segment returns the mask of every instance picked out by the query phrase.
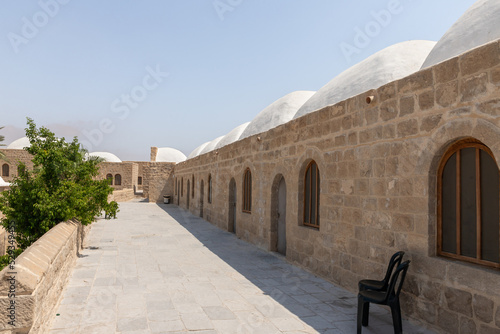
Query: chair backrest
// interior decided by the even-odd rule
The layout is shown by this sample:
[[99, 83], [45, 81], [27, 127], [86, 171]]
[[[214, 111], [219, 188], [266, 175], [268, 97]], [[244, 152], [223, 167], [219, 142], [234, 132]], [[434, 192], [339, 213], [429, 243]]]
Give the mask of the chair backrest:
[[[399, 265], [392, 276], [386, 294], [386, 300], [390, 299], [391, 298], [398, 298], [402, 288], [410, 262], [410, 260], [407, 260]], [[399, 280], [397, 279], [400, 278]]]
[[400, 264], [405, 253], [404, 251], [398, 251], [392, 255], [391, 259], [390, 259], [386, 274], [383, 280], [384, 281], [384, 285], [383, 290], [384, 290], [388, 287], [390, 278], [393, 272], [395, 267], [397, 268]]

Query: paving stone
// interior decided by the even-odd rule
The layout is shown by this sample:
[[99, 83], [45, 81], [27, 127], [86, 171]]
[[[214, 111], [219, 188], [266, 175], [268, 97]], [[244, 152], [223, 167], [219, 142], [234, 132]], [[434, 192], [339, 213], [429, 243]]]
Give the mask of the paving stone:
[[[155, 204], [127, 202], [121, 203], [117, 221], [98, 220], [90, 231], [87, 244], [98, 249], [84, 251], [88, 256], [78, 259], [58, 310], [61, 316], [53, 321], [51, 333], [187, 333], [221, 334], [246, 333], [272, 334], [283, 333], [351, 333], [355, 331], [357, 299], [355, 295], [287, 263], [285, 259], [263, 251], [210, 224], [179, 209]], [[370, 313], [370, 327], [363, 329], [363, 333], [392, 333], [392, 317], [386, 309], [373, 306]], [[405, 333], [428, 333], [422, 329], [404, 321]]]

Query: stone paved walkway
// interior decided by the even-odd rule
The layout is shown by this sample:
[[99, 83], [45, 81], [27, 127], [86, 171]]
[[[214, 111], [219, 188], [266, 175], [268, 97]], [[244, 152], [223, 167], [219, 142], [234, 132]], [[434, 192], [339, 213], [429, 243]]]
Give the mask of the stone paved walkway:
[[[355, 295], [287, 263], [284, 258], [261, 250], [174, 206], [129, 202], [121, 204], [117, 220], [100, 220], [93, 225], [85, 250], [77, 262], [57, 312], [54, 316], [51, 333], [245, 333], [355, 333], [356, 301]], [[363, 329], [363, 333], [393, 333], [390, 312], [376, 306], [371, 308], [369, 327]], [[431, 333], [404, 321], [405, 333]]]

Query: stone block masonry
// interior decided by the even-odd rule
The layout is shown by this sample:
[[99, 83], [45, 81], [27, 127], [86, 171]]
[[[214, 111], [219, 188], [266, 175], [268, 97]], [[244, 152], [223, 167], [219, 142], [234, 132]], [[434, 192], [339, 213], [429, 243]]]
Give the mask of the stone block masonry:
[[[235, 235], [266, 250], [276, 250], [277, 230], [276, 199], [277, 183], [283, 177], [286, 184], [286, 256], [288, 260], [346, 288], [356, 292], [359, 279], [382, 277], [388, 260], [395, 251], [403, 250], [412, 262], [402, 296], [402, 309], [405, 316], [442, 333], [500, 333], [500, 273], [497, 269], [437, 256], [437, 170], [444, 153], [451, 144], [465, 138], [474, 138], [490, 148], [498, 165], [500, 157], [500, 42], [496, 41], [404, 78], [301, 117], [275, 128], [181, 163], [174, 167], [175, 182], [170, 190], [175, 196], [174, 203], [206, 219], [220, 228], [231, 231], [234, 194], [230, 193], [230, 183], [234, 179], [236, 186]], [[320, 175], [319, 230], [303, 225], [304, 172], [307, 164], [313, 160], [317, 163]], [[248, 167], [252, 175], [251, 213], [242, 211], [244, 172]], [[187, 192], [187, 181], [194, 180], [194, 195]], [[374, 101], [367, 105], [366, 96], [374, 96]], [[209, 190], [209, 177], [213, 186]], [[175, 183], [180, 185], [175, 192]]]
[[[78, 222], [63, 222], [53, 228], [26, 250], [17, 258], [13, 269], [8, 266], [0, 272], [0, 333], [45, 333], [58, 305], [59, 299], [75, 263], [78, 252], [83, 246], [83, 240], [90, 227], [82, 227]], [[12, 313], [15, 320], [13, 324], [9, 324]], [[7, 311], [9, 307], [13, 308], [15, 312]]]

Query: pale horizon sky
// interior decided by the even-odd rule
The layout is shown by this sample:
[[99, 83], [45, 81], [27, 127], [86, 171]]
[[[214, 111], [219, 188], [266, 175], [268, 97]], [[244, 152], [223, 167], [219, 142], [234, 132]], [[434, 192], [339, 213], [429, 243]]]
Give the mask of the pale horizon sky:
[[[0, 126], [6, 126], [0, 133], [6, 137], [5, 144], [24, 136], [26, 117], [33, 118], [38, 126], [46, 126], [58, 135], [70, 139], [74, 136], [87, 143], [89, 151], [105, 151], [113, 153], [123, 160], [149, 160], [150, 146], [177, 148], [187, 155], [199, 145], [226, 134], [239, 125], [252, 120], [261, 110], [284, 95], [297, 90], [318, 90], [338, 74], [378, 51], [393, 44], [409, 40], [438, 40], [475, 1], [471, 0], [367, 0], [352, 2], [324, 0], [233, 0], [133, 1], [115, 0], [103, 1], [51, 0], [29, 1], [5, 0], [0, 3]], [[361, 31], [378, 25], [379, 29], [361, 45], [355, 38]], [[354, 47], [356, 52], [348, 55], [344, 51], [347, 45]]]

